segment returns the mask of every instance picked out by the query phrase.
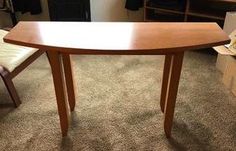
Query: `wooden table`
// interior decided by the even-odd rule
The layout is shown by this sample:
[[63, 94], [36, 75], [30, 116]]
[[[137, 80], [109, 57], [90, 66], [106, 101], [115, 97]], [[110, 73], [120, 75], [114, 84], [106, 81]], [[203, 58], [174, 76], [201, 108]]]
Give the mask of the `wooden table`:
[[162, 112], [164, 112], [164, 127], [165, 133], [168, 138], [171, 136], [171, 130], [172, 126], [177, 93], [184, 53], [185, 51], [211, 47], [229, 43], [229, 38], [221, 29], [217, 24], [213, 23], [97, 23], [53, 22], [19, 22], [4, 39], [4, 41], [9, 43], [38, 48], [42, 50], [46, 50], [48, 55], [52, 71], [55, 89], [57, 103], [62, 135], [66, 137], [69, 124], [69, 107], [72, 112], [75, 106], [75, 98], [73, 81], [71, 63], [69, 54], [76, 54], [80, 55], [84, 54], [97, 55], [165, 55], [165, 59], [160, 104]]

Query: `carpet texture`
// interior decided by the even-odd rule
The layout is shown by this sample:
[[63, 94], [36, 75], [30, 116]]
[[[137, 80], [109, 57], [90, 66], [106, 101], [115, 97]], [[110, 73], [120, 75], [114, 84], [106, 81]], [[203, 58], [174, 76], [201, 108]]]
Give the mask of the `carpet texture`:
[[2, 81], [0, 83], [0, 150], [15, 151], [20, 150], [24, 151], [57, 150], [65, 151], [74, 150], [82, 150], [86, 151], [103, 150], [107, 151], [112, 150], [171, 150], [194, 150], [236, 150], [236, 98], [224, 86], [221, 81], [222, 76], [215, 67], [216, 56], [201, 52], [188, 52], [185, 56], [179, 89], [175, 113], [174, 123], [171, 140], [166, 139], [163, 129], [163, 115], [160, 109], [159, 103], [162, 73], [164, 57], [160, 56], [71, 56], [74, 66], [76, 89], [77, 94], [75, 111], [72, 113], [70, 130], [67, 137], [62, 138], [60, 129], [54, 90], [52, 81], [52, 77], [49, 65], [46, 56], [44, 55], [17, 76], [14, 80], [15, 85], [20, 96], [22, 103], [19, 108], [14, 108]]

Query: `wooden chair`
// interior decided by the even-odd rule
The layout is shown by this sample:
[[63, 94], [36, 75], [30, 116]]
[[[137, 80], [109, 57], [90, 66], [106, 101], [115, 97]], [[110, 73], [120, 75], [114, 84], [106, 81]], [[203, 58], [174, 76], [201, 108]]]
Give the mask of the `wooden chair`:
[[8, 32], [9, 31], [1, 30], [0, 28], [0, 76], [2, 77], [3, 81], [4, 82], [12, 100], [14, 103], [15, 107], [18, 107], [21, 103], [21, 102], [18, 95], [12, 80], [17, 75], [35, 60], [45, 52], [34, 48], [26, 47], [19, 46], [10, 44], [3, 42], [3, 38]]

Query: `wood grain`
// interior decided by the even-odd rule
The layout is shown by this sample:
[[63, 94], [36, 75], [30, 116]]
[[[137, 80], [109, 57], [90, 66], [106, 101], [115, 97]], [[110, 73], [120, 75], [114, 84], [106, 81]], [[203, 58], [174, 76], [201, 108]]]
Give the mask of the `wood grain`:
[[75, 94], [73, 78], [73, 72], [71, 62], [70, 55], [68, 54], [62, 54], [62, 57], [64, 69], [65, 80], [67, 89], [67, 93], [68, 101], [70, 106], [70, 110], [73, 111], [74, 111], [75, 105]]
[[[67, 83], [68, 98], [69, 96], [71, 110], [74, 110], [74, 92], [70, 92], [73, 88], [73, 83], [71, 65], [69, 54], [115, 55], [119, 54], [124, 55], [166, 55], [165, 68], [163, 80], [161, 100], [161, 107], [165, 114], [164, 127], [165, 132], [168, 139], [171, 135], [171, 130], [173, 121], [174, 111], [178, 88], [184, 52], [185, 51], [211, 47], [228, 43], [230, 41], [228, 37], [220, 28], [217, 24], [213, 23], [87, 23], [65, 22], [20, 22], [17, 26], [13, 28], [9, 34], [4, 39], [5, 42], [38, 48], [42, 50], [46, 50], [48, 55], [52, 71], [55, 89], [60, 120], [62, 135], [66, 137], [69, 124], [69, 116], [68, 107], [66, 99], [65, 88]], [[63, 54], [63, 59], [62, 61], [61, 54]], [[65, 84], [64, 78], [67, 80]], [[62, 72], [64, 71], [66, 75]]]
[[177, 53], [179, 54], [174, 54], [171, 56], [169, 73], [167, 87], [166, 97], [164, 113], [165, 114], [164, 123], [164, 130], [167, 138], [170, 138], [171, 136], [171, 129], [172, 129], [174, 113], [176, 100], [177, 96], [179, 81], [181, 73], [182, 65], [184, 54], [185, 53]]
[[63, 66], [61, 56], [62, 55], [57, 52], [53, 52], [47, 51], [52, 71], [53, 80], [54, 84], [55, 91], [57, 103], [58, 111], [60, 122], [62, 134], [62, 136], [66, 136], [67, 134], [68, 129], [69, 125], [69, 119], [70, 115], [68, 107], [68, 104], [66, 96], [66, 88], [64, 78], [63, 70]]
[[13, 102], [15, 107], [18, 107], [21, 103], [19, 96], [13, 83], [11, 76], [10, 77], [11, 73], [9, 71], [0, 65], [0, 76], [1, 76], [6, 87], [11, 98]]
[[170, 73], [170, 69], [171, 65], [172, 55], [165, 55], [164, 70], [163, 69], [162, 85], [161, 93], [160, 104], [161, 110], [164, 114], [164, 112], [166, 101], [167, 92], [169, 80]]
[[102, 22], [98, 23], [74, 22], [19, 22], [4, 39], [5, 42], [38, 48], [42, 50], [46, 50], [59, 51], [64, 53], [81, 54], [110, 54], [108, 55], [117, 54], [129, 55], [162, 54], [171, 53], [196, 49], [206, 48], [229, 43], [229, 38], [216, 23], [112, 23]]

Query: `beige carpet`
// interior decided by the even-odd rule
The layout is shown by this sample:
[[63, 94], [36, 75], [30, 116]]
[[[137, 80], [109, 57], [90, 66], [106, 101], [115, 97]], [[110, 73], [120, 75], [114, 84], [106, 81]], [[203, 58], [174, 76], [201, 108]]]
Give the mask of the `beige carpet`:
[[72, 120], [70, 129], [67, 138], [62, 138], [59, 126], [59, 122], [50, 68], [45, 56], [41, 57], [17, 77], [14, 81], [23, 104], [19, 108], [14, 109], [1, 80], [0, 85], [0, 150], [10, 150], [8, 151], [27, 150], [33, 151], [46, 150], [59, 150], [63, 151], [72, 150], [83, 150], [87, 151], [100, 150], [182, 150], [236, 150], [236, 98], [225, 88], [221, 82], [221, 75], [215, 67], [216, 56], [207, 53], [191, 52], [186, 54], [180, 84], [177, 102], [172, 136], [174, 137], [169, 140], [166, 139], [163, 131], [163, 115], [160, 110], [159, 103], [162, 73], [163, 57], [159, 56], [73, 56], [76, 86], [77, 84], [77, 102], [75, 111], [72, 115]]

